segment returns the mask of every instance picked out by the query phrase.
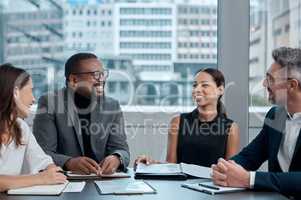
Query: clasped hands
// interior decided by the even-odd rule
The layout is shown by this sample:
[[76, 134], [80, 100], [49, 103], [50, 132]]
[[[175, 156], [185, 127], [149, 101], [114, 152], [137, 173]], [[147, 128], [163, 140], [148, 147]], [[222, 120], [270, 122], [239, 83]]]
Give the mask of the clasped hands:
[[212, 172], [211, 176], [214, 183], [214, 184], [225, 187], [235, 187], [246, 188], [250, 188], [250, 172], [246, 170], [241, 166], [234, 161], [232, 160], [227, 160], [220, 158], [217, 164], [214, 164], [210, 167], [212, 168]]
[[89, 174], [93, 173], [97, 175], [107, 174], [105, 175], [107, 175], [115, 173], [119, 167], [121, 163], [119, 157], [116, 155], [110, 155], [105, 158], [99, 163], [98, 163], [92, 159], [87, 157], [80, 157], [72, 158], [66, 162], [65, 167], [70, 171], [76, 172], [82, 174]]

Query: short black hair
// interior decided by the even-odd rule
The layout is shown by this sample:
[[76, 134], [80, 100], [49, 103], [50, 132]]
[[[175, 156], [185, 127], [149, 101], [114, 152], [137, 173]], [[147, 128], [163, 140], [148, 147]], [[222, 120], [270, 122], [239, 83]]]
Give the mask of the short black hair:
[[95, 58], [95, 59], [99, 58], [94, 54], [90, 53], [78, 53], [73, 55], [66, 61], [65, 66], [65, 74], [66, 82], [71, 74], [77, 72], [80, 61], [83, 60]]
[[273, 49], [272, 56], [275, 62], [279, 64], [282, 68], [288, 68], [288, 70], [294, 69], [299, 71], [300, 73], [301, 71], [301, 49], [297, 48], [283, 47], [281, 47], [274, 50]]

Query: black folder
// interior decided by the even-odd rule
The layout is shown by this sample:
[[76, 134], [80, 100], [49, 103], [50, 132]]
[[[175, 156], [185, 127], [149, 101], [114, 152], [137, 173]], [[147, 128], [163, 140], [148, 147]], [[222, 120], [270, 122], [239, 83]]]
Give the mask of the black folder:
[[188, 175], [183, 173], [168, 173], [164, 174], [160, 173], [161, 174], [153, 173], [135, 173], [134, 179], [141, 179], [158, 180], [186, 180], [188, 177]]

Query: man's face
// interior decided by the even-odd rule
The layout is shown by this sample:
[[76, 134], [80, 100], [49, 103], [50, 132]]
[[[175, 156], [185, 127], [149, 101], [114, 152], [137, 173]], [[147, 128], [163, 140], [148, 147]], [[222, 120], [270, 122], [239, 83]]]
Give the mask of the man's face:
[[93, 93], [97, 96], [103, 96], [104, 92], [104, 89], [105, 77], [99, 75], [102, 73], [104, 73], [104, 69], [101, 62], [97, 59], [96, 58], [93, 58], [89, 59], [81, 60], [79, 64], [78, 71], [77, 69], [78, 72], [74, 74], [75, 76], [75, 90], [82, 95], [90, 98]]
[[277, 63], [273, 63], [268, 70], [266, 74], [266, 77], [263, 83], [263, 86], [267, 89], [268, 93], [268, 98], [271, 103], [285, 106], [287, 103], [287, 98], [288, 94], [287, 93], [288, 79], [287, 72], [286, 68], [281, 68], [281, 66]]

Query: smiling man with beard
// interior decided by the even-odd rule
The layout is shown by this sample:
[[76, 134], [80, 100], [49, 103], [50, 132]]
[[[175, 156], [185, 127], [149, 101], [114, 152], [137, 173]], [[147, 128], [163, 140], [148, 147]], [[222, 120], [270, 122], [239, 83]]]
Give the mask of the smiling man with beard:
[[[263, 128], [254, 140], [248, 145], [238, 154], [228, 160], [220, 159], [216, 165], [212, 165], [212, 178], [215, 184], [223, 186], [239, 187], [257, 190], [275, 191], [296, 199], [301, 199], [301, 103], [301, 49], [297, 48], [282, 47], [274, 50], [272, 56], [274, 61], [269, 68], [262, 85], [268, 90], [269, 101], [275, 105], [268, 112], [265, 118]], [[259, 171], [260, 166], [266, 161], [268, 161], [268, 171]]]
[[33, 131], [40, 145], [54, 160], [56, 164], [67, 170], [85, 174], [95, 173], [96, 174], [109, 174], [113, 173], [117, 170], [125, 170], [129, 163], [129, 151], [124, 128], [124, 120], [119, 103], [115, 100], [105, 96], [104, 91], [105, 82], [108, 75], [108, 71], [104, 69], [103, 65], [94, 54], [86, 53], [79, 53], [70, 57], [67, 61], [65, 65], [66, 88], [54, 92], [41, 97], [38, 104], [38, 110], [34, 122]]

